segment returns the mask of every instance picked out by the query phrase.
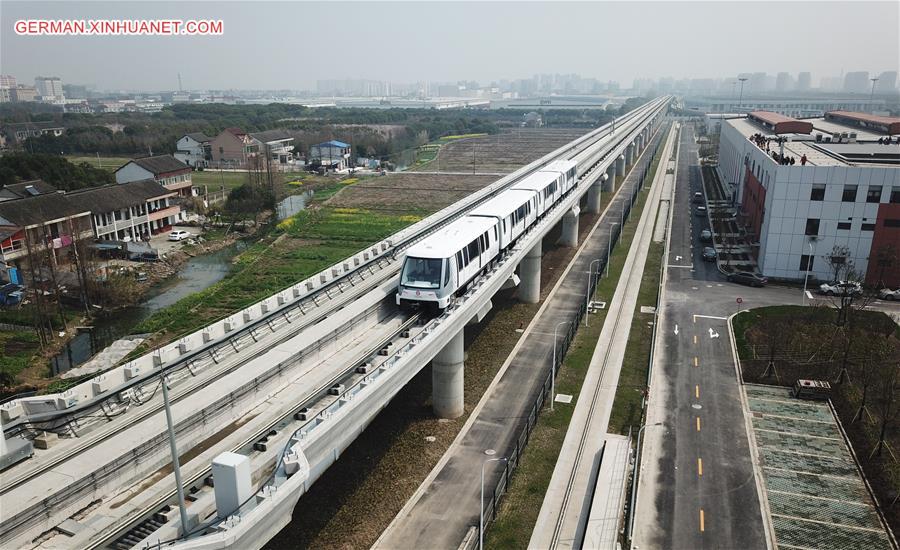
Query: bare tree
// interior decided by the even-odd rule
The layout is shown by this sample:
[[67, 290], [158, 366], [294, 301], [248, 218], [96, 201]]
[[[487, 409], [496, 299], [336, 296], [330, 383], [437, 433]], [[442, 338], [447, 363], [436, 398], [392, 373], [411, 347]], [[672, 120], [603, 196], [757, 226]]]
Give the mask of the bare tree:
[[887, 361], [880, 364], [878, 370], [879, 385], [877, 394], [876, 409], [880, 422], [878, 441], [870, 456], [880, 456], [885, 445], [885, 440], [888, 429], [896, 419], [900, 408], [900, 403], [898, 399], [900, 391], [900, 365], [895, 361]]
[[896, 347], [891, 338], [890, 333], [884, 335], [868, 332], [856, 339], [857, 346], [862, 352], [860, 361], [852, 369], [854, 373], [854, 378], [861, 390], [861, 396], [858, 409], [851, 420], [851, 424], [863, 418], [863, 414], [868, 414], [867, 401], [869, 391], [877, 379], [879, 373], [878, 364], [887, 361], [896, 353]]
[[854, 263], [850, 258], [850, 250], [848, 246], [840, 245], [834, 245], [831, 251], [822, 256], [830, 270], [832, 275], [831, 280], [832, 283], [844, 280], [850, 280], [851, 276], [854, 272]]

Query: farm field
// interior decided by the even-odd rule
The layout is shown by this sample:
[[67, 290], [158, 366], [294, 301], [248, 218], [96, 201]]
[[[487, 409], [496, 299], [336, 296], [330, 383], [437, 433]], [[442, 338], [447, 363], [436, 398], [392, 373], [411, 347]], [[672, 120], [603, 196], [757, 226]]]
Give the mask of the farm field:
[[440, 145], [435, 159], [417, 166], [411, 170], [419, 171], [462, 172], [473, 172], [473, 155], [474, 157], [474, 172], [503, 173], [513, 172], [520, 167], [585, 134], [588, 130], [580, 128], [523, 128], [506, 131], [499, 134], [449, 140]]
[[132, 159], [128, 157], [115, 157], [79, 156], [74, 156], [66, 155], [65, 158], [70, 162], [77, 164], [84, 162], [94, 167], [101, 168], [113, 172]]

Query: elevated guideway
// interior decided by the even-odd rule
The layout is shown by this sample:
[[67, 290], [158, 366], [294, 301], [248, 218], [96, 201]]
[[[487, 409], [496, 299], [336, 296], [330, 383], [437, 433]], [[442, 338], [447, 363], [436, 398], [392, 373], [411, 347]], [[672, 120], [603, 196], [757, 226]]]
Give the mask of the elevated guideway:
[[[158, 388], [164, 374], [175, 396], [176, 431], [195, 512], [188, 530], [194, 536], [177, 544], [215, 546], [226, 540], [259, 547], [288, 521], [295, 501], [414, 374], [444, 349], [464, 325], [489, 310], [490, 296], [511, 276], [526, 250], [512, 251], [469, 291], [485, 290], [424, 325], [389, 306], [404, 249], [530, 173], [560, 157], [579, 160], [579, 186], [523, 243], [531, 244], [576, 205], [578, 199], [595, 185], [628, 147], [639, 147], [640, 137], [659, 119], [668, 99], [663, 97], [623, 117], [615, 129], [602, 127], [513, 174], [327, 270], [185, 338], [61, 394], [16, 400], [1, 407], [5, 436], [33, 438], [38, 431], [55, 430], [65, 436], [37, 453], [4, 472], [0, 505], [17, 512], [0, 520], [0, 544], [26, 545], [42, 540], [69, 545], [120, 547], [136, 540], [175, 541], [184, 532], [172, 508], [172, 484]], [[254, 477], [263, 489], [236, 512], [219, 520], [207, 478], [211, 454], [236, 450], [252, 457]]]

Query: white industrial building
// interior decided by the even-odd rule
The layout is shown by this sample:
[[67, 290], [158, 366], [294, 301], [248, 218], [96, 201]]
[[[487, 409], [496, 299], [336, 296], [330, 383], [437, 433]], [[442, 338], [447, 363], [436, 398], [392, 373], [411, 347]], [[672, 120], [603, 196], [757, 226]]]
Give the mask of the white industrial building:
[[[848, 247], [856, 273], [865, 274], [865, 281], [872, 285], [900, 286], [900, 260], [883, 261], [892, 249], [900, 255], [900, 143], [900, 118], [880, 117], [863, 113], [829, 113], [823, 118], [799, 120], [768, 112], [754, 112], [745, 117], [721, 120], [718, 175], [731, 189], [733, 202], [738, 208], [738, 218], [750, 236], [753, 254], [763, 276], [782, 279], [803, 279], [807, 272], [818, 280], [828, 280], [833, 276], [827, 258], [836, 245]], [[783, 164], [781, 155], [794, 163]]]

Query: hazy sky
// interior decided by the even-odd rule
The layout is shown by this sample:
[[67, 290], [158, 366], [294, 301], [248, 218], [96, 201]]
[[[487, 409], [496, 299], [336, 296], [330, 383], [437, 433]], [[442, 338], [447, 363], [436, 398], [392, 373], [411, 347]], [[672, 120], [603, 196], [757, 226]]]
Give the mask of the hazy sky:
[[[224, 2], [53, 2], [1, 0], [0, 5], [0, 70], [30, 84], [36, 75], [56, 75], [66, 83], [92, 84], [105, 89], [177, 90], [177, 73], [181, 71], [185, 89], [313, 88], [317, 79], [366, 78], [398, 82], [474, 80], [487, 85], [491, 80], [525, 78], [537, 73], [575, 73], [630, 85], [634, 77], [729, 77], [741, 72], [812, 71], [814, 87], [822, 77], [852, 70], [898, 70], [900, 2], [510, 2]], [[19, 19], [73, 19], [210, 19], [223, 19], [224, 36], [201, 37], [36, 37], [15, 35], [14, 24]]]

